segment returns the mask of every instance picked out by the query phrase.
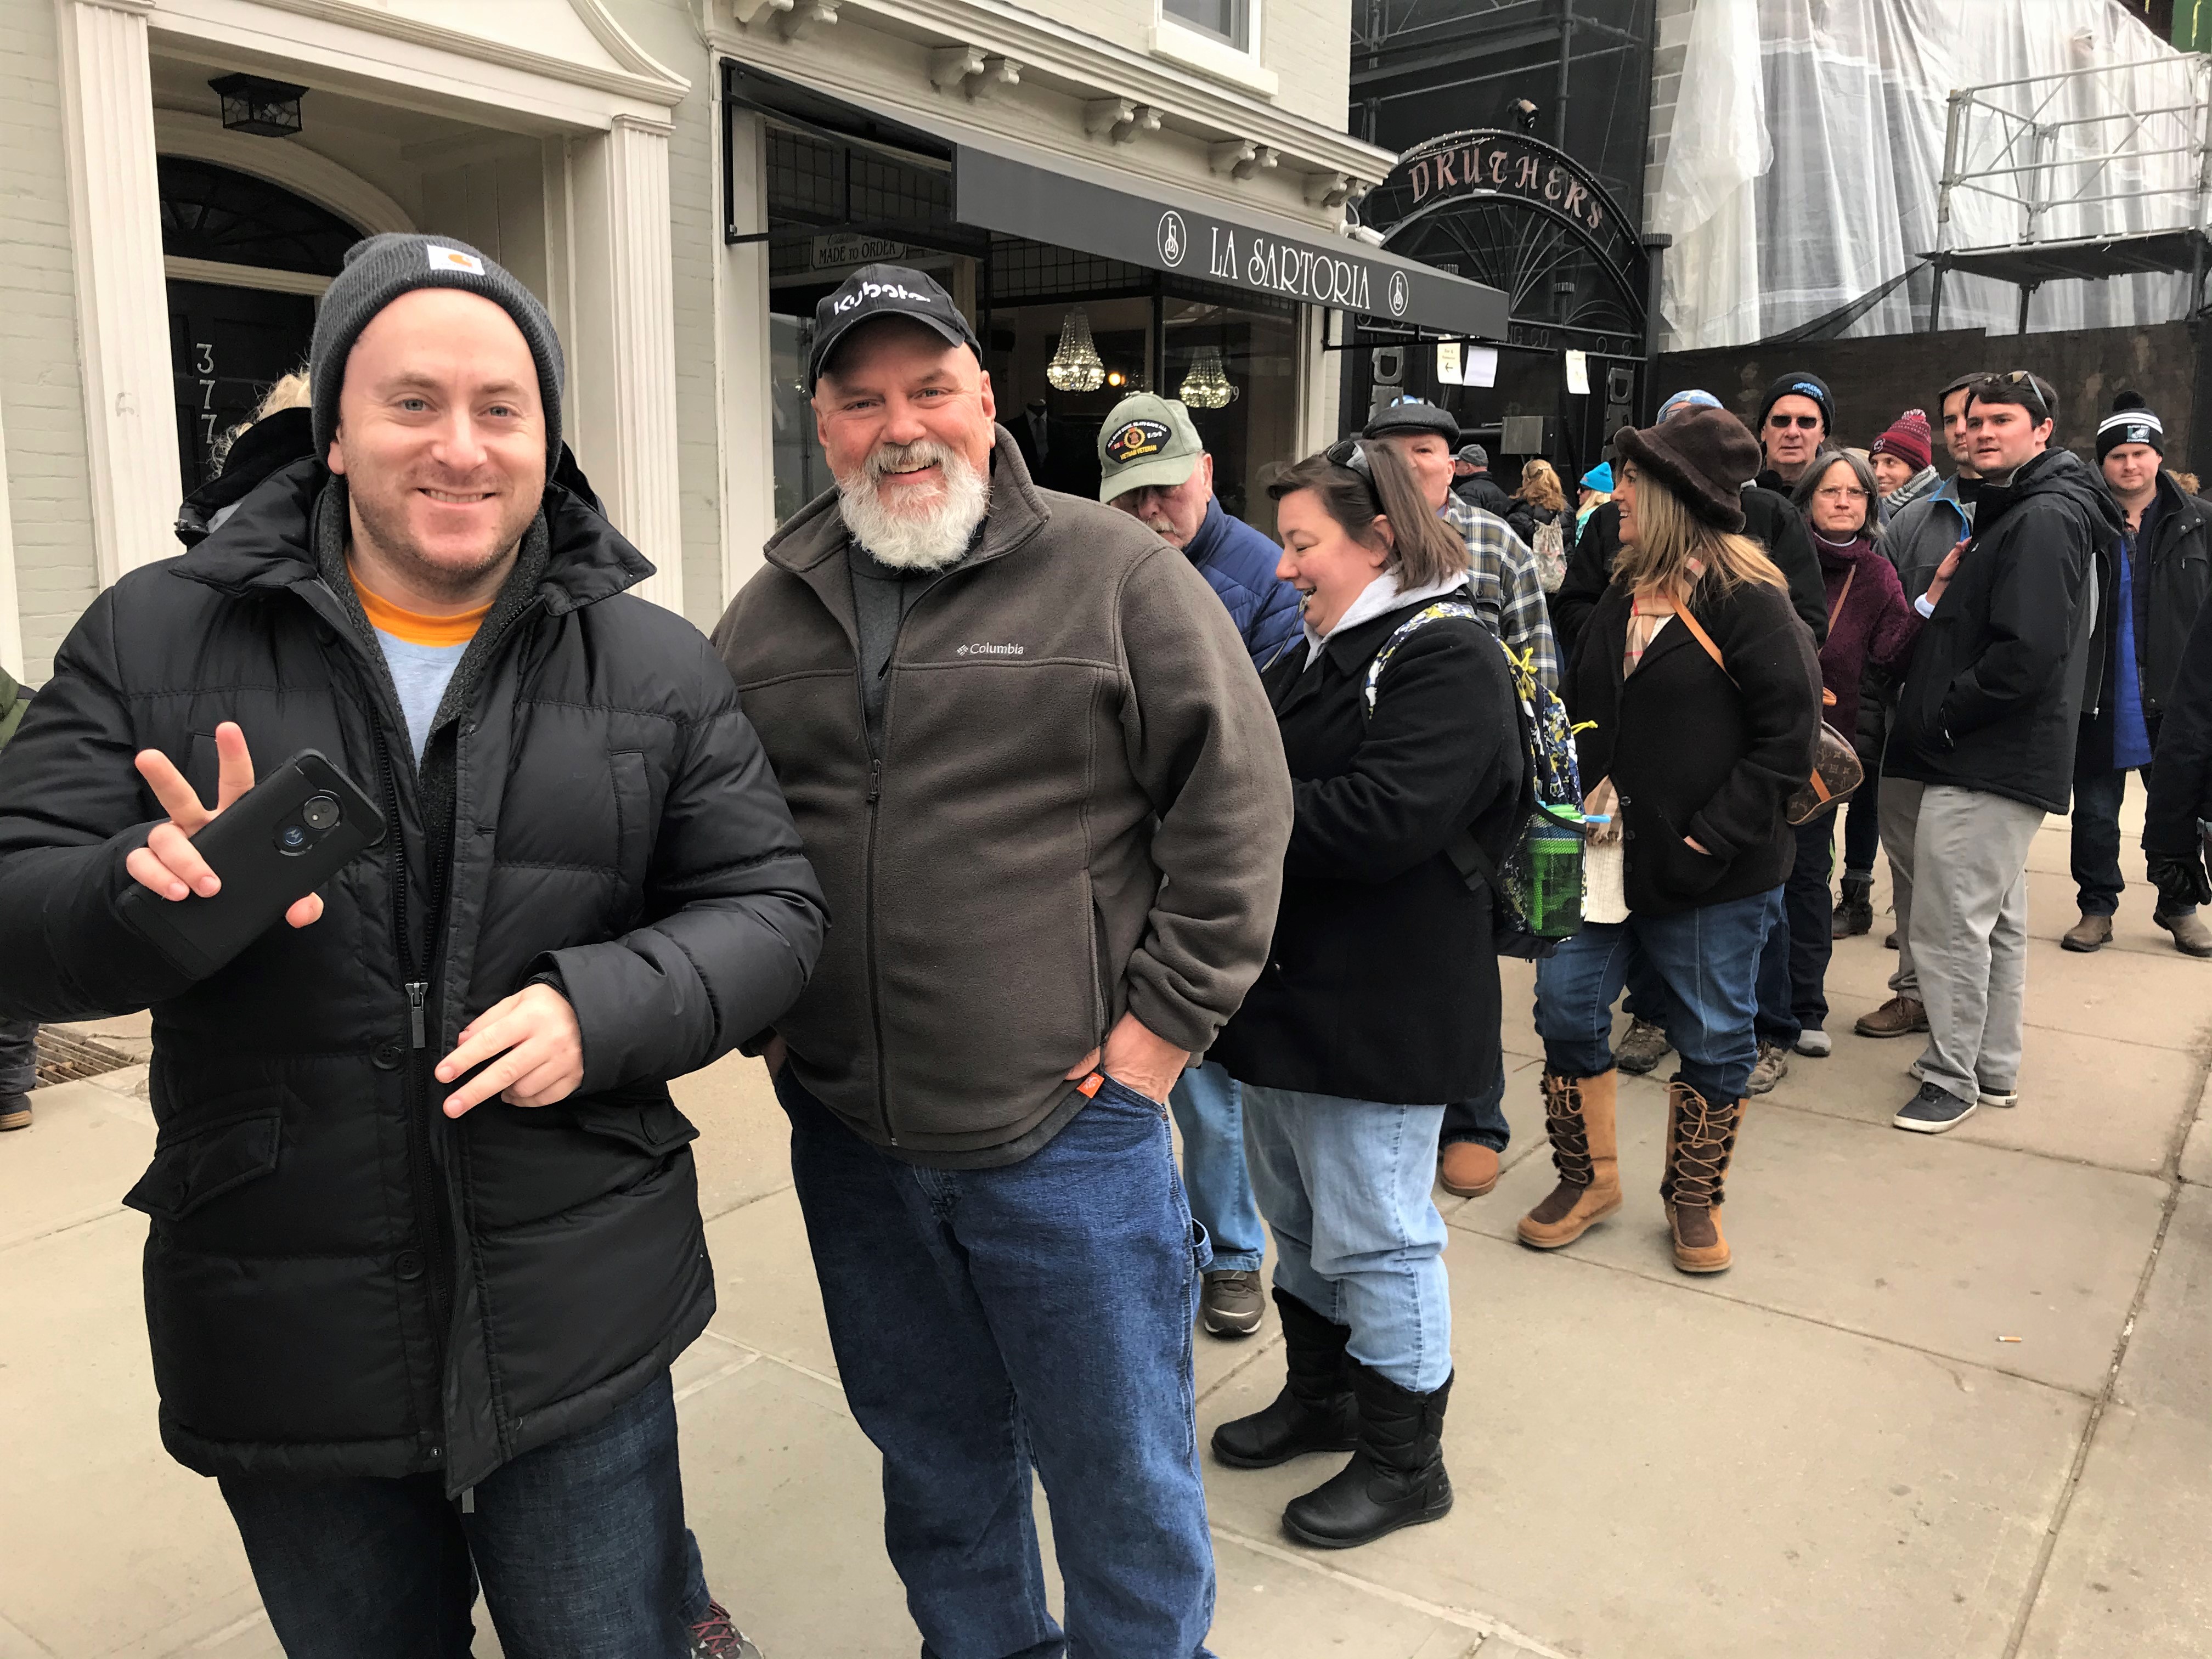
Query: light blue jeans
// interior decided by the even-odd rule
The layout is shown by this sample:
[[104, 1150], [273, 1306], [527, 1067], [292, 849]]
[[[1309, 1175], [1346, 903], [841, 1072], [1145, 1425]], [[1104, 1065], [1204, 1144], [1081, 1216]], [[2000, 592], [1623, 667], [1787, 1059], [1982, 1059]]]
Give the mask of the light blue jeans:
[[1264, 1257], [1265, 1235], [1247, 1166], [1242, 1123], [1242, 1086], [1218, 1065], [1210, 1062], [1183, 1072], [1171, 1090], [1170, 1103], [1182, 1139], [1184, 1185], [1194, 1218], [1207, 1230], [1213, 1248], [1210, 1272], [1259, 1271]]
[[1445, 1106], [1384, 1104], [1247, 1085], [1243, 1089], [1245, 1145], [1251, 1180], [1277, 1246], [1274, 1284], [1332, 1322], [1351, 1328], [1350, 1356], [1403, 1389], [1425, 1394], [1442, 1386], [1452, 1373], [1448, 1280], [1442, 1256], [1448, 1232], [1432, 1200], [1436, 1154]]

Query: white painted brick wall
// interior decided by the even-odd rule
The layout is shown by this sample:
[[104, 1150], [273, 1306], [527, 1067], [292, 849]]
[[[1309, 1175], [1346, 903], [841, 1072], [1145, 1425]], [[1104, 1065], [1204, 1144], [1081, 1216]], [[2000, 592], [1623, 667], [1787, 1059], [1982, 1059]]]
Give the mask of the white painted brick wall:
[[[1275, 107], [1341, 131], [1346, 124], [1352, 0], [1251, 0], [1261, 16], [1261, 63], [1279, 77]], [[1137, 52], [1148, 51], [1151, 28], [1158, 15], [1158, 0], [1030, 0], [1027, 9], [1066, 26]]]
[[0, 0], [0, 403], [4, 403], [6, 457], [27, 680], [35, 684], [48, 677], [53, 652], [96, 590], [59, 89], [55, 9], [51, 0]]

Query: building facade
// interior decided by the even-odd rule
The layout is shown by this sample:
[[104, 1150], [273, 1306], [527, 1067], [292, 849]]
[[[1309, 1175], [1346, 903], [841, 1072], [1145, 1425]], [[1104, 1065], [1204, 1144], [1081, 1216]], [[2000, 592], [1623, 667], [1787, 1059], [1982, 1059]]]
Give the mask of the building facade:
[[319, 297], [352, 239], [389, 228], [442, 233], [483, 248], [545, 300], [568, 347], [567, 434], [615, 522], [657, 563], [645, 594], [707, 624], [754, 568], [774, 525], [826, 483], [798, 379], [816, 299], [861, 264], [890, 258], [936, 270], [979, 326], [1006, 421], [1060, 488], [1096, 485], [1091, 449], [1103, 412], [1129, 388], [1191, 389], [1231, 498], [1266, 520], [1265, 476], [1336, 435], [1331, 314], [1354, 310], [1466, 330], [1502, 319], [1502, 295], [1389, 255], [1346, 232], [1346, 209], [1395, 159], [1346, 135], [1347, 0], [1052, 0], [1027, 9], [960, 0], [0, 0], [0, 186], [11, 209], [0, 234], [0, 662], [35, 684], [83, 606], [121, 572], [173, 554], [175, 507], [270, 382], [301, 362]]

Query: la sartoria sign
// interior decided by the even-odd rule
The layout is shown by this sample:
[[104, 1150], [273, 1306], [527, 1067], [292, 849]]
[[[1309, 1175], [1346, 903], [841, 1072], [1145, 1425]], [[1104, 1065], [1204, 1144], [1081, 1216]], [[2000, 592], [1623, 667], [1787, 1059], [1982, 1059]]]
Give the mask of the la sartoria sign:
[[1409, 301], [1408, 284], [1401, 273], [1392, 271], [1381, 282], [1382, 304], [1376, 305], [1376, 272], [1368, 259], [1318, 252], [1249, 230], [1240, 236], [1237, 227], [1216, 223], [1210, 226], [1205, 274], [1214, 280], [1253, 288], [1337, 308], [1402, 318]]

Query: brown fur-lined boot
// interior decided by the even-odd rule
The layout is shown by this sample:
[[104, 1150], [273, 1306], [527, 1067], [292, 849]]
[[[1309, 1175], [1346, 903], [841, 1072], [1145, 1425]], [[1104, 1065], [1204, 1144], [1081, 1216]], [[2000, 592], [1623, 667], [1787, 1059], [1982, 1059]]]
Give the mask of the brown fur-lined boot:
[[1534, 1248], [1551, 1250], [1572, 1243], [1595, 1222], [1620, 1207], [1622, 1194], [1618, 1176], [1616, 1115], [1617, 1071], [1590, 1077], [1571, 1079], [1547, 1073], [1542, 1079], [1548, 1133], [1559, 1182], [1553, 1191], [1519, 1221], [1516, 1230], [1522, 1243]]
[[1731, 1158], [1746, 1101], [1711, 1103], [1678, 1076], [1669, 1085], [1666, 1170], [1660, 1190], [1670, 1226], [1675, 1266], [1686, 1273], [1707, 1273], [1725, 1271], [1733, 1259], [1722, 1228], [1723, 1178]]

